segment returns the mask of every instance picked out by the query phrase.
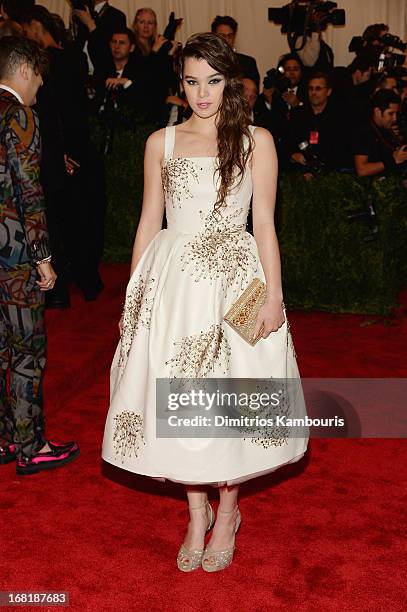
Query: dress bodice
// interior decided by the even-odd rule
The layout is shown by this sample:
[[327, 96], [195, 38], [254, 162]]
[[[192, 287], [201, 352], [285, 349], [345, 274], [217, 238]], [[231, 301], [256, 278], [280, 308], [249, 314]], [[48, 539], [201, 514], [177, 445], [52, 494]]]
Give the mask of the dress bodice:
[[[212, 215], [213, 208], [217, 198], [219, 184], [219, 175], [216, 171], [216, 157], [173, 157], [173, 153], [175, 141], [175, 126], [165, 128], [165, 153], [162, 165], [162, 181], [164, 193], [168, 229], [173, 229], [182, 233], [199, 233], [206, 230], [221, 231], [226, 228], [238, 231], [245, 231], [252, 192], [251, 168], [247, 165], [242, 182], [231, 191], [226, 200], [227, 206], [221, 209], [221, 217]], [[256, 127], [250, 126], [252, 134]]]

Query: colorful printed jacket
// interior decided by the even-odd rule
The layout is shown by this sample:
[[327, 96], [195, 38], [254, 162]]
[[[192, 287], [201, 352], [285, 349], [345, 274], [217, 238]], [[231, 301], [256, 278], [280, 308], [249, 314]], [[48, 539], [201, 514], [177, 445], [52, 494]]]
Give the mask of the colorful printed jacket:
[[11, 93], [0, 88], [0, 268], [7, 270], [22, 266], [32, 266], [38, 261], [50, 255], [48, 233], [47, 231], [43, 192], [39, 181], [40, 165], [40, 137], [38, 116], [30, 107], [21, 105]]

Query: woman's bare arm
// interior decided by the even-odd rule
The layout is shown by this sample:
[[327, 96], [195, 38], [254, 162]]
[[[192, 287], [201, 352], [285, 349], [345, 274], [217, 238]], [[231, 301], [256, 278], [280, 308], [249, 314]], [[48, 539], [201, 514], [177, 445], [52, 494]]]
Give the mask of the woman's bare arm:
[[253, 154], [252, 167], [253, 193], [253, 226], [254, 236], [258, 247], [261, 263], [265, 274], [267, 286], [267, 300], [275, 300], [281, 302], [283, 298], [281, 278], [281, 266], [278, 242], [275, 230], [274, 217], [277, 184], [278, 162], [273, 139], [270, 133], [263, 128], [257, 128], [254, 133], [255, 143], [255, 149]]
[[161, 165], [163, 156], [165, 131], [166, 130], [162, 129], [150, 135], [146, 143], [144, 161], [144, 186], [142, 208], [140, 219], [134, 242], [131, 266], [131, 274], [133, 273], [139, 260], [147, 247], [156, 234], [161, 230], [164, 210], [164, 196], [161, 177]]
[[271, 332], [277, 331], [285, 321], [282, 305], [283, 295], [281, 277], [281, 265], [279, 247], [275, 230], [274, 215], [277, 185], [278, 167], [278, 162], [273, 139], [270, 133], [262, 128], [257, 128], [254, 133], [255, 147], [252, 159], [253, 203], [253, 228], [260, 259], [265, 275], [267, 290], [266, 301], [260, 309], [257, 318], [253, 337], [259, 336], [266, 339]]

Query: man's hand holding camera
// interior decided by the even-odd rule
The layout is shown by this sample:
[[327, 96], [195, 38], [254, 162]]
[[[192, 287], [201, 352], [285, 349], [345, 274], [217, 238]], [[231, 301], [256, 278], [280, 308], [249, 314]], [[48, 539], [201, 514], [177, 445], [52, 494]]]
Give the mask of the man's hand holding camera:
[[72, 15], [75, 16], [88, 28], [89, 32], [93, 32], [96, 28], [97, 27], [95, 21], [92, 16], [87, 6], [85, 6], [85, 10], [75, 9], [72, 10]]

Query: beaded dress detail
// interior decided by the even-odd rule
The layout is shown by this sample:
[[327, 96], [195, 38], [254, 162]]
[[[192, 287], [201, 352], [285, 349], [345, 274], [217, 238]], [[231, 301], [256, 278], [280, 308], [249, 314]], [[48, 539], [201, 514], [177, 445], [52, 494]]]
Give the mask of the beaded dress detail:
[[[131, 472], [188, 484], [235, 484], [272, 471], [283, 465], [299, 460], [306, 451], [308, 437], [292, 437], [273, 427], [269, 436], [259, 435], [221, 438], [196, 438], [158, 437], [156, 431], [156, 378], [205, 378], [300, 379], [288, 321], [268, 337], [251, 346], [223, 320], [223, 316], [255, 277], [265, 280], [255, 238], [245, 230], [252, 194], [251, 167], [246, 168], [242, 181], [232, 189], [219, 215], [212, 214], [219, 184], [215, 157], [173, 157], [176, 127], [167, 127], [165, 131], [165, 151], [161, 172], [167, 222], [167, 228], [158, 232], [141, 256], [127, 286], [123, 320], [123, 331], [112, 362], [110, 378], [110, 404], [105, 426], [102, 455], [106, 461]], [[302, 390], [295, 411], [295, 416], [306, 415]]]

